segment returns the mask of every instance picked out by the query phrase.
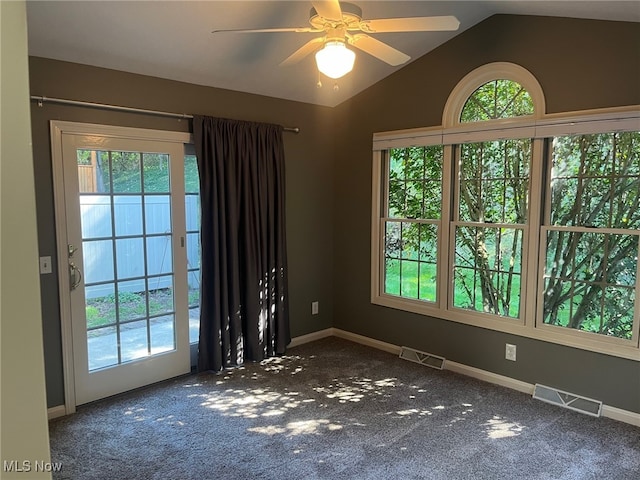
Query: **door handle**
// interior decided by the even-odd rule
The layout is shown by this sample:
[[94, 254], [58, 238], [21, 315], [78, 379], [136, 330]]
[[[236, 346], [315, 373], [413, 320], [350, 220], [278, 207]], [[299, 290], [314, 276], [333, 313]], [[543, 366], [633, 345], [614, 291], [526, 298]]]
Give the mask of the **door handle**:
[[71, 291], [75, 290], [80, 284], [82, 280], [82, 274], [73, 261], [69, 263], [70, 286]]

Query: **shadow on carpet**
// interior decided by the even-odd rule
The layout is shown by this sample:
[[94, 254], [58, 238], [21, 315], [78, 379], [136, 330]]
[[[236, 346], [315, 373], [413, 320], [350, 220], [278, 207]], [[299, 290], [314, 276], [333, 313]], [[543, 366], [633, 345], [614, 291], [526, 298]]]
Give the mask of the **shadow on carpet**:
[[62, 471], [54, 474], [54, 479], [175, 479], [449, 479], [640, 479], [640, 428], [604, 418], [594, 418], [536, 401], [528, 395], [449, 372], [436, 370], [404, 361], [390, 354], [332, 337], [290, 349], [285, 356], [219, 373], [186, 376], [78, 408], [77, 414], [50, 421], [51, 461], [63, 463]]

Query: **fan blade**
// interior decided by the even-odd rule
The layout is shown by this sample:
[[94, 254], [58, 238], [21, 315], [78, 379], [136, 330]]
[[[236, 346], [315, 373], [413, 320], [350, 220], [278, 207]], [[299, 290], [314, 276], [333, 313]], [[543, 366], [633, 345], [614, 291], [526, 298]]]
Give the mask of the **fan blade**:
[[393, 66], [404, 64], [411, 58], [402, 52], [376, 39], [365, 34], [356, 34], [358, 35], [349, 36], [348, 41], [350, 44], [379, 59]]
[[321, 44], [325, 41], [324, 37], [318, 37], [313, 39], [306, 43], [287, 58], [279, 66], [288, 66], [294, 64], [298, 62], [311, 53]]
[[342, 11], [338, 0], [320, 0], [318, 1], [313, 1], [311, 2], [317, 13], [317, 14], [326, 19], [334, 21], [341, 22], [342, 20]]
[[460, 23], [455, 16], [434, 16], [432, 17], [424, 17], [394, 18], [369, 20], [360, 22], [361, 30], [367, 33], [404, 32], [433, 31], [456, 31], [459, 27]]
[[257, 29], [224, 29], [214, 30], [210, 33], [224, 33], [228, 32], [233, 33], [274, 33], [285, 32], [308, 33], [316, 33], [325, 31], [321, 30], [307, 27], [303, 27], [295, 28], [297, 27], [288, 28], [279, 28]]

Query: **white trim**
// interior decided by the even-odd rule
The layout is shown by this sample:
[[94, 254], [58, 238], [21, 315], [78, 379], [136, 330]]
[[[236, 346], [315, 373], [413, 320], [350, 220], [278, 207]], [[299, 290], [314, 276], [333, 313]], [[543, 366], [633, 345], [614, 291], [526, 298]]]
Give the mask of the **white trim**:
[[371, 263], [370, 268], [372, 273], [371, 278], [371, 300], [372, 304], [379, 294], [379, 286], [383, 277], [382, 268], [382, 248], [383, 243], [381, 239], [382, 218], [384, 215], [382, 211], [382, 198], [383, 194], [382, 175], [383, 156], [381, 151], [377, 151], [373, 153], [372, 175], [372, 182], [371, 243]]
[[[444, 369], [480, 380], [489, 383], [498, 385], [530, 395], [532, 395], [534, 390], [534, 384], [522, 381], [516, 379], [491, 372], [448, 360], [445, 360]], [[352, 341], [356, 343], [399, 355], [402, 347], [354, 333], [339, 329], [333, 328], [334, 336]], [[603, 404], [602, 409], [601, 416], [633, 425], [640, 426], [640, 413], [625, 410]]]
[[57, 249], [58, 276], [61, 328], [61, 337], [63, 360], [64, 395], [66, 414], [71, 414], [76, 412], [75, 379], [72, 324], [71, 326], [71, 301], [69, 295], [62, 294], [70, 291], [70, 280], [66, 268], [61, 268], [61, 260], [66, 266], [68, 255], [67, 247], [68, 243], [66, 224], [67, 224], [63, 166], [62, 141], [64, 129], [71, 126], [68, 122], [50, 121], [51, 143], [51, 159], [53, 178], [53, 185]]
[[47, 409], [48, 420], [50, 420], [61, 417], [74, 412], [67, 412], [67, 410], [66, 405], [57, 405], [59, 406], [52, 407]]
[[443, 131], [442, 127], [425, 128], [420, 128], [374, 133], [373, 136], [373, 151], [386, 150], [392, 148], [419, 145], [436, 145], [443, 144]]
[[618, 421], [630, 424], [635, 426], [640, 427], [640, 413], [631, 412], [622, 409], [602, 404], [601, 416], [609, 418]]
[[181, 143], [186, 144], [192, 142], [192, 137], [191, 133], [116, 126], [53, 120], [50, 122], [51, 148], [51, 160], [53, 175], [54, 206], [56, 221], [56, 232], [59, 292], [63, 362], [64, 395], [65, 399], [64, 409], [66, 414], [75, 413], [77, 404], [74, 361], [73, 335], [71, 321], [71, 300], [66, 293], [70, 291], [69, 276], [65, 267], [67, 262], [68, 255], [67, 250], [68, 241], [63, 156], [63, 139], [64, 135], [98, 136], [104, 138], [113, 138], [140, 141], [167, 142], [173, 144]]
[[396, 345], [385, 342], [361, 335], [340, 329], [334, 328], [333, 331], [333, 335], [340, 338], [381, 350], [397, 355], [399, 355], [401, 351], [401, 347]]
[[135, 140], [147, 140], [160, 142], [164, 141], [172, 143], [192, 143], [192, 134], [185, 132], [178, 132], [174, 131], [124, 127], [117, 126], [63, 121], [51, 120], [51, 127], [58, 129], [62, 134], [75, 135], [90, 135], [94, 134], [102, 137]]
[[534, 385], [529, 383], [498, 374], [473, 367], [463, 364], [447, 360], [444, 369], [490, 383], [498, 385], [531, 395], [534, 389]]
[[288, 345], [287, 348], [291, 348], [315, 341], [332, 336], [334, 335], [333, 328], [329, 328], [311, 333], [305, 335], [294, 337]]
[[496, 133], [495, 140], [511, 138], [546, 138], [559, 135], [599, 133], [603, 132], [632, 131], [640, 130], [640, 105], [569, 112], [563, 115], [551, 114], [535, 119], [528, 117], [494, 120], [449, 126], [425, 127], [373, 133], [373, 151], [414, 146], [423, 146], [441, 144], [446, 145], [485, 140], [488, 133]]

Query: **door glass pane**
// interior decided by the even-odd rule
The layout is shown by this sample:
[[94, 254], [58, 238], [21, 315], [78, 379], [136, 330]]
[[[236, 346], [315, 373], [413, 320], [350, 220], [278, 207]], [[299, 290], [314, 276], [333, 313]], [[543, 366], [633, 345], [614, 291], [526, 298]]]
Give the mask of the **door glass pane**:
[[115, 324], [116, 319], [115, 287], [114, 283], [107, 283], [92, 286], [85, 289], [86, 305], [86, 324], [89, 331], [97, 328]]
[[200, 266], [200, 237], [199, 233], [187, 233], [187, 241], [186, 245], [187, 249], [187, 260], [189, 269], [198, 269]]
[[155, 275], [171, 273], [172, 271], [172, 255], [171, 236], [167, 235], [160, 236], [148, 237], [146, 238], [147, 250], [147, 269], [148, 275]]
[[113, 244], [112, 240], [101, 240], [97, 241], [83, 241], [83, 252], [84, 280], [85, 284], [109, 281], [114, 280], [113, 249]]
[[147, 153], [143, 153], [144, 183], [144, 191], [147, 193], [167, 193], [170, 191], [169, 187], [170, 183], [169, 170], [169, 156], [165, 154]]
[[80, 184], [81, 230], [83, 237], [83, 253], [88, 356], [89, 371], [112, 366], [176, 349], [174, 283], [171, 240], [172, 228], [169, 188], [169, 155], [156, 153], [78, 150], [78, 175]]
[[144, 201], [145, 215], [145, 222], [146, 234], [163, 234], [171, 231], [170, 195], [145, 195]]
[[142, 228], [142, 199], [140, 195], [113, 195], [115, 223], [115, 232], [116, 236], [123, 236], [140, 235], [143, 233]]
[[107, 193], [111, 191], [110, 178], [110, 169], [109, 156], [108, 152], [79, 149], [77, 153], [78, 176], [79, 188], [79, 193]]
[[135, 238], [116, 239], [116, 245], [117, 265], [118, 279], [124, 279], [144, 276], [144, 262], [143, 237], [137, 237]]
[[122, 324], [120, 328], [121, 355], [122, 357], [121, 361], [124, 362], [146, 357], [149, 353], [149, 349], [148, 332], [147, 327], [148, 323], [147, 319], [138, 321]]
[[175, 328], [174, 315], [164, 315], [166, 316], [156, 317], [151, 320], [151, 325], [150, 329], [151, 337], [151, 353], [155, 354], [173, 350], [175, 343]]
[[148, 314], [145, 291], [145, 282], [143, 278], [138, 280], [128, 281], [118, 283], [118, 315], [121, 322], [135, 319], [146, 318]]
[[141, 193], [141, 179], [140, 154], [135, 152], [111, 152], [111, 165], [113, 192], [118, 193]]
[[187, 231], [199, 231], [200, 227], [200, 201], [199, 194], [187, 194], [185, 199], [186, 205], [186, 227]]
[[81, 197], [80, 206], [81, 213], [82, 235], [84, 239], [109, 237], [112, 235], [111, 226], [111, 204], [109, 196], [101, 195], [85, 195]]
[[112, 326], [89, 331], [87, 334], [88, 358], [89, 368], [90, 371], [114, 365], [118, 363], [118, 351], [117, 330], [116, 326]]
[[167, 313], [173, 313], [175, 309], [174, 302], [173, 277], [169, 275], [169, 276], [154, 277], [148, 279], [149, 314], [151, 316], [156, 316]]

